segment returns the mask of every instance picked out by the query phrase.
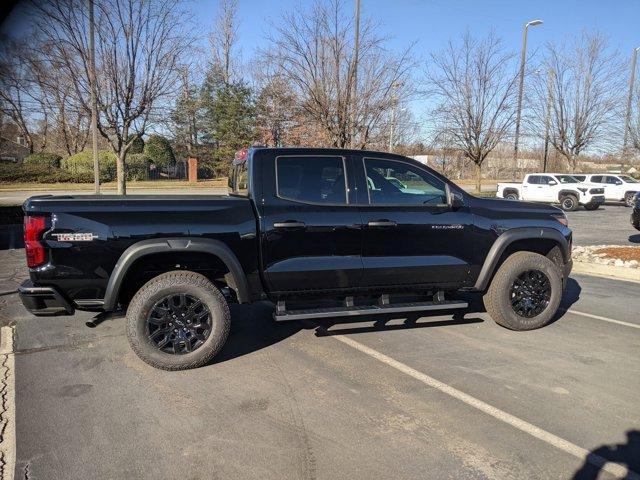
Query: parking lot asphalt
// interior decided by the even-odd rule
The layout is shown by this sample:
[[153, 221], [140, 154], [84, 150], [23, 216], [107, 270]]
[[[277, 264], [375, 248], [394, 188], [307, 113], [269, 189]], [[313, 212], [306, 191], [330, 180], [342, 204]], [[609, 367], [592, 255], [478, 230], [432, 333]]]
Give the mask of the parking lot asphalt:
[[86, 326], [95, 316], [81, 312], [72, 317], [36, 318], [15, 307], [16, 295], [9, 296], [5, 311], [11, 311], [16, 330], [16, 355], [17, 455], [16, 478], [76, 479], [97, 478], [272, 479], [323, 478], [579, 479], [616, 478], [588, 464], [578, 452], [593, 452], [599, 458], [630, 462], [637, 472], [640, 466], [640, 401], [640, 301], [638, 284], [577, 275], [570, 280], [562, 306], [568, 310], [549, 326], [533, 332], [513, 332], [498, 326], [479, 309], [470, 309], [463, 318], [450, 315], [345, 324], [273, 323], [269, 305], [234, 306], [232, 334], [228, 343], [212, 365], [186, 372], [159, 372], [140, 361], [128, 347], [122, 317], [109, 317], [93, 328]]
[[574, 243], [581, 246], [598, 245], [640, 245], [640, 232], [634, 229], [630, 222], [631, 208], [616, 204], [607, 204], [594, 211], [588, 211], [581, 207], [575, 211], [567, 213], [570, 228], [574, 231]]

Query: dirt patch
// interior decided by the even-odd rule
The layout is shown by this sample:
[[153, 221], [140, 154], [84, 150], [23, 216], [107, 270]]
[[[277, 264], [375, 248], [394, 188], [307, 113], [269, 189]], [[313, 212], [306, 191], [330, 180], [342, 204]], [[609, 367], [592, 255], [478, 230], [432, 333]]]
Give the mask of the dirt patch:
[[619, 259], [626, 261], [630, 261], [635, 260], [640, 262], [640, 247], [609, 247], [601, 248], [594, 250], [594, 254], [601, 254], [604, 258]]

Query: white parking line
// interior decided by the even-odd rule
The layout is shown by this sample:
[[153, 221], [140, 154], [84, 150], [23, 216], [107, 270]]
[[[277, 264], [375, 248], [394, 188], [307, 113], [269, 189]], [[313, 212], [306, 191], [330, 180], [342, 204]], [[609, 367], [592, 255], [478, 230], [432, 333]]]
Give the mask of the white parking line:
[[569, 309], [564, 311], [566, 312], [598, 320], [630, 327], [640, 329], [640, 324], [636, 324], [622, 321], [592, 314], [578, 311], [571, 309]]
[[14, 480], [16, 449], [15, 424], [15, 364], [13, 342], [13, 328], [4, 326], [0, 330], [0, 394], [2, 399], [2, 403], [0, 411], [0, 430], [2, 433], [0, 441], [0, 457], [1, 461], [0, 476], [1, 480]]
[[603, 470], [617, 477], [632, 480], [640, 480], [640, 475], [627, 469], [624, 465], [610, 462], [606, 459], [553, 434], [489, 404], [416, 370], [409, 366], [356, 341], [341, 335], [334, 335], [333, 338], [423, 383], [428, 386], [436, 389], [443, 393], [459, 400], [470, 406], [475, 408], [540, 440]]

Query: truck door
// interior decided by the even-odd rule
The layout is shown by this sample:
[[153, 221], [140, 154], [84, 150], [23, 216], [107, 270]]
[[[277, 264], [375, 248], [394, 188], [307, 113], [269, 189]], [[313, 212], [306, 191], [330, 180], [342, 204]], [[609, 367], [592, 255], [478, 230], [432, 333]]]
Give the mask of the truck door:
[[535, 198], [537, 193], [537, 189], [541, 186], [539, 182], [540, 177], [536, 175], [528, 175], [523, 182], [521, 192], [521, 199], [527, 201], [533, 201]]
[[358, 200], [361, 210], [364, 230], [362, 257], [364, 272], [361, 285], [367, 286], [442, 284], [463, 285], [469, 275], [473, 250], [472, 239], [472, 216], [467, 205], [453, 209], [449, 201], [449, 190], [445, 182], [421, 167], [400, 159], [380, 157], [376, 158], [364, 157], [354, 161], [358, 183]]
[[337, 155], [284, 154], [262, 162], [262, 177], [264, 197], [259, 207], [261, 211], [262, 261], [269, 291], [294, 292], [333, 289], [346, 289], [358, 285], [362, 272], [361, 246], [362, 238], [362, 225], [349, 172], [350, 159]]

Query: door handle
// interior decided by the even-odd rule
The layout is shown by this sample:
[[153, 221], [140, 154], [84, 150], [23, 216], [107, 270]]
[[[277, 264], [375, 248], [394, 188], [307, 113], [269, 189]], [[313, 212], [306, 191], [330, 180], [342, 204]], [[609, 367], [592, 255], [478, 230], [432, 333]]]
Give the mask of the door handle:
[[283, 222], [276, 222], [272, 225], [275, 229], [294, 228], [305, 228], [306, 226], [307, 225], [303, 222], [293, 221], [287, 221]]
[[370, 227], [378, 228], [385, 227], [396, 227], [397, 223], [395, 221], [383, 220], [380, 220], [376, 221], [369, 221], [367, 225]]

